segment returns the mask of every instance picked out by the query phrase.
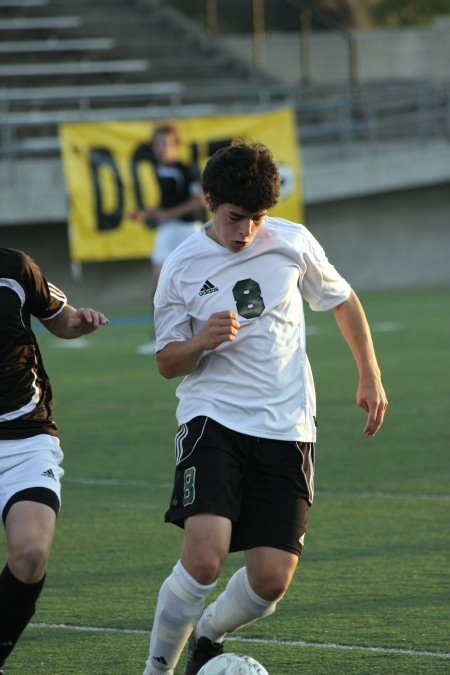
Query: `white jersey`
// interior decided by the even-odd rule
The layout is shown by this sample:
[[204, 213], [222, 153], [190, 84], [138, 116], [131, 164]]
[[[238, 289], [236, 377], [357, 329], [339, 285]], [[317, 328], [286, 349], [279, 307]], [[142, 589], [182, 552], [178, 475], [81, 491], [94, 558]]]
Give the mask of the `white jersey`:
[[155, 298], [156, 350], [160, 350], [170, 342], [187, 340], [199, 331], [213, 313], [225, 310], [237, 312], [240, 327], [236, 338], [204, 353], [195, 372], [185, 377], [177, 389], [178, 398], [177, 419], [182, 424], [197, 416], [208, 416], [232, 430], [257, 437], [310, 442], [315, 442], [315, 395], [313, 379], [306, 353], [303, 297], [314, 311], [330, 310], [347, 299], [352, 289], [329, 262], [322, 247], [305, 227], [279, 218], [266, 217], [251, 244], [241, 252], [231, 252], [208, 237], [206, 231], [211, 222], [179, 246], [164, 263]]

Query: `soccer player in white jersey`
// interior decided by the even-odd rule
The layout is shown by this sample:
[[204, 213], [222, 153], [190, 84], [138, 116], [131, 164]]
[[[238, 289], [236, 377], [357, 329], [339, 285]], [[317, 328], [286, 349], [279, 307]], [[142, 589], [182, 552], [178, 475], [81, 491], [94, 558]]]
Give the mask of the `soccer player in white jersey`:
[[[190, 641], [185, 675], [195, 675], [204, 663], [223, 651], [224, 635], [274, 612], [293, 576], [304, 541], [308, 510], [313, 498], [314, 445], [316, 438], [314, 385], [306, 353], [303, 299], [316, 311], [333, 310], [338, 325], [351, 350], [359, 372], [357, 403], [368, 413], [363, 433], [372, 437], [381, 427], [387, 403], [368, 325], [357, 295], [329, 262], [321, 246], [304, 226], [266, 215], [279, 198], [279, 172], [270, 151], [262, 144], [239, 141], [211, 156], [202, 176], [205, 197], [213, 219], [187, 240], [165, 261], [155, 297], [157, 364], [163, 377], [185, 376], [177, 390], [179, 431], [176, 436], [176, 466], [174, 488], [165, 520], [185, 528], [181, 556], [160, 589], [151, 636], [149, 658], [143, 675], [173, 674], [185, 643]], [[236, 572], [216, 600], [205, 608], [205, 600], [214, 587], [229, 551], [245, 550], [245, 566]]]
[[60, 465], [63, 457], [52, 412], [53, 407], [51, 387], [31, 324], [31, 316], [37, 317], [47, 329], [58, 337], [70, 339], [90, 333], [109, 322], [103, 314], [89, 308], [76, 309], [68, 304], [64, 293], [46, 280], [37, 264], [26, 254], [17, 250], [0, 247], [0, 512], [6, 534], [8, 560], [0, 574], [0, 674], [3, 663], [12, 650], [34, 613], [37, 600], [44, 585], [46, 567], [54, 534], [56, 518], [60, 505], [60, 481], [63, 471]]

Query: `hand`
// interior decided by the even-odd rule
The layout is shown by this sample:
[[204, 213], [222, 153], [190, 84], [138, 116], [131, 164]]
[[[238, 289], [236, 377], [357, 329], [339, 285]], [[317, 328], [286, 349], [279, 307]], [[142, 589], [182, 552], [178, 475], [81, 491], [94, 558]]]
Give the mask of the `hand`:
[[144, 223], [151, 229], [155, 228], [159, 225], [160, 221], [164, 219], [161, 214], [162, 214], [162, 210], [157, 208], [142, 210], [144, 209], [137, 209], [133, 211], [127, 213], [127, 217]]
[[174, 341], [168, 344], [155, 355], [159, 371], [164, 377], [169, 378], [188, 375], [196, 370], [205, 351], [214, 349], [225, 342], [234, 340], [240, 327], [236, 313], [226, 310], [211, 315], [204, 325], [202, 329], [186, 341]]
[[233, 341], [237, 334], [240, 327], [236, 313], [226, 310], [211, 315], [203, 328], [197, 335], [202, 337], [203, 349], [214, 349], [224, 342]]
[[137, 221], [143, 222], [147, 219], [148, 211], [141, 209], [135, 209], [135, 210], [128, 212], [127, 213], [127, 217], [134, 220], [139, 220]]
[[101, 312], [88, 308], [79, 308], [72, 312], [68, 318], [68, 322], [67, 324], [70, 331], [73, 331], [79, 335], [83, 335], [88, 334], [96, 330], [99, 326], [108, 324], [109, 320]]
[[364, 434], [368, 437], [374, 436], [383, 424], [384, 416], [388, 403], [385, 392], [380, 380], [375, 379], [367, 381], [360, 381], [357, 393], [357, 404], [368, 413], [367, 421], [364, 430]]

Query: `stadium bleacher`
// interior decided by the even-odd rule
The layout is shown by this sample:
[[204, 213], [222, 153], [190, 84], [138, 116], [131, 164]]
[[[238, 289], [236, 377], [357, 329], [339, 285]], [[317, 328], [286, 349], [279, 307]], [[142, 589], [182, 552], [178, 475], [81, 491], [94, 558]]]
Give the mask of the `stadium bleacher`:
[[59, 123], [87, 119], [129, 119], [236, 112], [282, 104], [292, 105], [297, 112], [303, 143], [338, 141], [344, 145], [350, 140], [399, 137], [414, 133], [430, 136], [448, 133], [449, 90], [432, 82], [403, 82], [353, 85], [348, 84], [297, 86], [282, 84], [240, 59], [183, 16], [156, 0], [31, 0], [0, 0], [0, 157], [13, 158], [29, 154], [51, 156], [58, 152], [57, 129]]
[[[399, 225], [419, 242], [431, 236], [423, 230], [423, 222], [434, 222], [430, 229], [442, 252], [449, 248], [442, 228], [448, 219], [448, 139], [450, 135], [450, 87], [448, 81], [421, 76], [401, 80], [382, 76], [378, 81], [361, 80], [357, 85], [334, 78], [290, 85], [254, 69], [183, 16], [169, 9], [163, 0], [0, 0], [0, 39], [1, 43], [41, 41], [44, 51], [33, 53], [17, 48], [14, 53], [0, 55], [2, 69], [18, 68], [15, 74], [0, 76], [0, 196], [4, 205], [0, 219], [3, 237], [16, 247], [35, 248], [37, 256], [46, 259], [48, 236], [59, 250], [63, 278], [71, 267], [68, 262], [66, 221], [67, 207], [57, 125], [64, 122], [119, 119], [142, 120], [252, 112], [289, 103], [297, 113], [307, 216], [321, 240], [345, 241], [359, 233], [361, 205], [364, 201], [364, 226], [380, 233], [373, 238], [383, 260], [387, 250], [386, 275], [364, 267], [354, 272], [360, 287], [376, 287], [395, 276], [394, 283], [412, 284], [415, 267], [407, 264], [398, 271], [397, 259], [404, 259], [403, 251], [389, 245], [379, 229], [393, 222], [392, 201], [377, 198], [385, 192], [404, 190], [404, 201], [397, 212], [397, 235]], [[100, 291], [106, 274], [109, 296], [134, 297], [137, 273], [145, 286], [149, 270], [143, 265], [118, 267], [104, 263], [90, 265], [84, 281]], [[114, 47], [98, 49], [84, 42], [86, 49], [63, 51], [47, 49], [52, 42], [89, 40], [114, 40]], [[448, 261], [428, 268], [430, 284], [448, 278]], [[59, 75], [42, 74], [44, 63], [58, 64], [58, 71], [74, 69]], [[352, 268], [358, 265], [358, 256], [348, 259], [344, 247], [336, 253]], [[415, 201], [416, 186], [431, 186], [428, 193]], [[64, 283], [78, 292], [75, 276]], [[41, 70], [41, 75], [29, 75], [30, 68]], [[423, 216], [420, 208], [433, 204]], [[334, 205], [330, 227], [330, 202]], [[129, 277], [129, 286], [125, 287], [122, 280]], [[355, 197], [356, 207], [348, 205]]]
[[214, 104], [214, 93], [218, 82], [226, 87], [227, 95], [246, 92], [245, 98], [254, 101], [260, 98], [261, 84], [268, 84], [271, 79], [254, 70], [206, 37], [202, 32], [173, 12], [149, 0], [99, 0], [94, 4], [86, 0], [23, 0], [16, 2], [0, 0], [0, 80], [2, 143], [0, 156], [13, 157], [31, 153], [52, 154], [58, 151], [57, 126], [60, 122], [87, 119], [135, 118], [149, 116], [174, 116], [175, 108], [185, 114], [198, 114], [200, 105], [206, 114], [227, 103], [222, 94]]

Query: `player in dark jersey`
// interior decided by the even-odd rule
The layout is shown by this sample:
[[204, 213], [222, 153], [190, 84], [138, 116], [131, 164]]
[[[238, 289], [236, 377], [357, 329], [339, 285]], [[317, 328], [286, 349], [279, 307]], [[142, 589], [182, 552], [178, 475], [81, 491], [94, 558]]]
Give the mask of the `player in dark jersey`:
[[6, 534], [8, 560], [0, 576], [0, 674], [3, 662], [12, 650], [34, 613], [37, 600], [45, 581], [45, 571], [53, 539], [57, 512], [60, 506], [60, 481], [63, 471], [60, 465], [63, 458], [52, 410], [52, 391], [31, 323], [31, 316], [36, 317], [53, 335], [69, 339], [90, 333], [109, 321], [103, 314], [88, 308], [76, 309], [68, 304], [63, 292], [46, 280], [37, 264], [26, 254], [17, 250], [0, 247], [0, 510]]
[[[151, 144], [155, 173], [160, 190], [160, 200], [158, 206], [143, 210], [136, 210], [128, 215], [133, 218], [147, 223], [151, 226], [157, 227], [154, 249], [151, 257], [153, 273], [152, 285], [153, 293], [156, 289], [163, 262], [172, 251], [189, 236], [199, 230], [203, 224], [200, 220], [204, 214], [204, 208], [200, 174], [196, 164], [186, 164], [177, 159], [181, 139], [178, 127], [170, 122], [157, 127], [152, 135]], [[138, 353], [142, 355], [154, 353], [155, 343], [152, 341], [138, 347]]]

